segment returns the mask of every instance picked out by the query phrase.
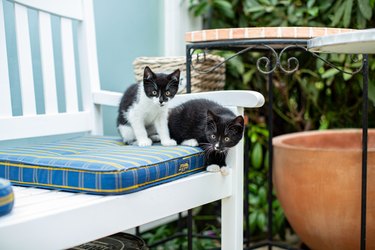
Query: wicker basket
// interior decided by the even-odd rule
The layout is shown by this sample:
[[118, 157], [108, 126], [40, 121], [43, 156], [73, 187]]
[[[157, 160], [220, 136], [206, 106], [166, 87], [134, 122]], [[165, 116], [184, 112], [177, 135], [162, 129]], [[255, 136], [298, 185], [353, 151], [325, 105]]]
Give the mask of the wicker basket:
[[[203, 55], [193, 55], [192, 59], [191, 82], [191, 92], [198, 92], [218, 90], [223, 90], [225, 83], [225, 63], [211, 72], [207, 73], [203, 73], [202, 71], [207, 71], [225, 60], [221, 56], [207, 54], [204, 61]], [[181, 56], [179, 57], [139, 57], [134, 60], [133, 64], [136, 81], [139, 82], [143, 80], [143, 75], [145, 66], [149, 66], [155, 73], [170, 73], [179, 68], [181, 71], [181, 83], [179, 89], [179, 93], [186, 93], [186, 57]], [[199, 60], [197, 62], [197, 56]]]

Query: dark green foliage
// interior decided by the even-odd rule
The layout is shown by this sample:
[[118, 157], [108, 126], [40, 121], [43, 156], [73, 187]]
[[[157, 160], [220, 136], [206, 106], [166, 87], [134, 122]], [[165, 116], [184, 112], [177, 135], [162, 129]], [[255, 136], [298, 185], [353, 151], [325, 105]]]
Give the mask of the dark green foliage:
[[[273, 74], [274, 92], [274, 103], [273, 107], [274, 117], [274, 135], [306, 130], [351, 127], [361, 127], [362, 103], [362, 74], [351, 75], [342, 73], [306, 52], [300, 51], [287, 51], [281, 59], [282, 67], [287, 68], [287, 59], [293, 56], [299, 60], [299, 70], [291, 75], [287, 75], [279, 70]], [[290, 26], [299, 26], [349, 28], [361, 29], [368, 27], [374, 27], [374, 0], [341, 0], [335, 1], [313, 0], [306, 1], [246, 0], [236, 0], [223, 2], [214, 0], [191, 0], [190, 10], [196, 15], [204, 16], [205, 28], [252, 27]], [[269, 136], [264, 122], [268, 119], [266, 107], [258, 110], [251, 110], [248, 136], [251, 140], [250, 157], [250, 168], [249, 175], [251, 182], [249, 186], [250, 212], [249, 220], [253, 238], [264, 238], [267, 227], [267, 214], [268, 206], [266, 198], [267, 191], [268, 151], [267, 141]], [[235, 57], [227, 62], [226, 89], [249, 89], [256, 90], [267, 96], [267, 76], [260, 73], [256, 67], [257, 60], [263, 56], [270, 56], [265, 53], [253, 52]], [[362, 61], [356, 62], [350, 56], [333, 54], [332, 55], [322, 54], [322, 57], [347, 72], [352, 72], [360, 67]], [[375, 102], [375, 62], [374, 57], [370, 56], [369, 98], [370, 100], [369, 127], [375, 127], [375, 120], [371, 119], [375, 114], [374, 106]], [[285, 235], [286, 222], [279, 203], [276, 199], [272, 205], [274, 218], [273, 232], [283, 239]], [[212, 51], [226, 58], [230, 57], [236, 52], [228, 51]], [[220, 3], [220, 9], [216, 6]]]
[[[289, 76], [277, 69], [273, 75], [274, 91], [274, 103], [273, 107], [274, 117], [274, 136], [285, 133], [315, 129], [341, 128], [348, 127], [361, 127], [362, 105], [362, 74], [351, 75], [342, 73], [306, 52], [298, 51], [288, 51], [282, 58], [282, 63], [285, 68], [287, 59], [293, 56], [299, 59], [299, 70]], [[190, 12], [197, 16], [203, 16], [205, 28], [251, 27], [296, 26], [351, 28], [359, 29], [375, 27], [375, 20], [374, 16], [375, 0], [340, 0], [336, 1], [314, 0], [303, 1], [281, 0], [190, 0]], [[255, 109], [248, 113], [249, 118], [249, 125], [247, 135], [251, 142], [249, 155], [250, 161], [250, 169], [249, 173], [250, 181], [248, 194], [250, 215], [247, 219], [250, 224], [252, 240], [265, 239], [267, 228], [267, 213], [268, 209], [267, 196], [268, 189], [267, 180], [269, 152], [267, 143], [269, 136], [265, 123], [267, 119], [267, 111], [266, 106], [261, 109]], [[259, 72], [256, 67], [257, 59], [268, 54], [258, 52], [251, 52], [233, 58], [226, 63], [226, 89], [246, 89], [257, 90], [267, 97], [267, 77]], [[284, 238], [288, 224], [278, 201], [274, 200], [272, 205], [273, 217], [273, 233], [276, 237]], [[369, 97], [370, 101], [369, 110], [369, 127], [375, 127], [375, 108], [375, 57], [370, 55]], [[214, 231], [219, 237], [218, 209], [216, 205], [206, 205], [194, 218], [207, 218], [207, 215], [200, 217], [203, 211], [209, 211], [213, 218], [204, 222], [210, 226], [203, 227], [195, 225], [196, 232]], [[349, 56], [333, 54], [321, 54], [322, 57], [347, 72], [354, 72], [362, 63], [356, 62]], [[194, 239], [195, 249], [201, 249], [203, 243], [208, 248], [213, 247], [219, 243], [214, 240], [206, 240]], [[146, 235], [149, 240], [156, 236], [168, 235], [169, 229], [165, 227], [156, 232], [154, 236]], [[228, 51], [211, 51], [226, 58], [230, 57], [236, 52]], [[179, 241], [175, 240], [173, 244], [178, 250]], [[186, 242], [182, 242], [182, 247], [186, 246]], [[166, 244], [164, 249], [170, 249]]]

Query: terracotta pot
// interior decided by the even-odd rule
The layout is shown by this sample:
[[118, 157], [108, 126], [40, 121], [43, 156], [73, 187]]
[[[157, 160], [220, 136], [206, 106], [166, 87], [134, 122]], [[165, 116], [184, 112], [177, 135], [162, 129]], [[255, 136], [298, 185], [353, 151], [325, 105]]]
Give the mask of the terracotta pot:
[[[314, 131], [296, 133], [279, 136], [273, 139], [274, 151], [273, 164], [273, 179], [277, 196], [292, 227], [304, 243], [314, 250], [352, 250], [360, 249], [360, 234], [361, 188], [362, 134], [360, 129], [347, 129], [341, 130]], [[367, 205], [367, 249], [375, 249], [375, 130], [369, 130]]]

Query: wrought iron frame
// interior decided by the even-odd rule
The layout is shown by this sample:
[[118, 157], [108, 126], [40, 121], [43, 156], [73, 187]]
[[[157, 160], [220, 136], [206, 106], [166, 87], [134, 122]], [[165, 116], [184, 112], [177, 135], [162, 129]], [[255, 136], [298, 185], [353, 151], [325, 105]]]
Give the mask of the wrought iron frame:
[[[361, 198], [361, 222], [360, 249], [366, 250], [366, 208], [367, 186], [367, 158], [368, 136], [368, 56], [363, 54], [361, 67], [353, 72], [347, 72], [343, 70], [316, 54], [307, 50], [307, 40], [303, 39], [258, 39], [256, 40], [232, 40], [190, 43], [186, 45], [186, 83], [187, 93], [191, 93], [191, 70], [194, 69], [192, 62], [192, 54], [197, 50], [201, 50], [205, 51], [212, 50], [237, 50], [238, 52], [218, 65], [207, 71], [202, 73], [207, 73], [214, 70], [222, 64], [236, 56], [251, 51], [269, 51], [274, 58], [275, 63], [272, 63], [272, 59], [264, 56], [257, 59], [257, 67], [260, 72], [267, 75], [268, 97], [268, 116], [267, 125], [269, 133], [268, 145], [269, 149], [268, 190], [268, 222], [267, 239], [250, 247], [249, 246], [250, 240], [249, 225], [246, 224], [245, 233], [246, 249], [255, 249], [266, 246], [271, 250], [274, 246], [286, 249], [296, 249], [284, 243], [274, 241], [272, 234], [272, 223], [273, 219], [272, 210], [272, 203], [273, 199], [272, 192], [273, 188], [272, 177], [272, 171], [273, 149], [272, 143], [273, 133], [273, 85], [272, 74], [277, 68], [288, 75], [298, 70], [299, 64], [298, 59], [294, 57], [290, 57], [287, 61], [288, 65], [286, 69], [281, 63], [281, 56], [288, 50], [296, 49], [305, 51], [318, 58], [330, 66], [344, 73], [351, 74], [355, 74], [362, 71], [363, 77], [363, 91], [362, 95], [363, 99], [362, 113], [362, 175]], [[192, 213], [190, 209], [188, 212], [187, 224], [188, 232], [188, 250], [192, 249]], [[245, 158], [245, 194], [247, 191], [249, 164], [246, 155]], [[247, 218], [249, 212], [245, 205], [245, 218]], [[248, 205], [247, 195], [245, 195], [245, 201]], [[250, 147], [246, 142], [245, 147]], [[280, 50], [280, 54], [275, 50]], [[294, 67], [290, 66], [294, 63]], [[245, 148], [245, 156], [247, 152]]]

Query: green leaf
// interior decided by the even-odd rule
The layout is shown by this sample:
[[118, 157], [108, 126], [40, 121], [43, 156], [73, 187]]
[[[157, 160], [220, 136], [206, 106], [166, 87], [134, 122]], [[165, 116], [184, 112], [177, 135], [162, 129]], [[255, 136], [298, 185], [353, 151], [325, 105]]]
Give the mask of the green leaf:
[[267, 204], [267, 191], [265, 187], [260, 187], [258, 192], [259, 202], [259, 203], [263, 205], [266, 204]]
[[257, 141], [258, 137], [258, 135], [256, 133], [252, 133], [250, 139], [251, 137], [251, 142], [254, 143]]
[[249, 220], [250, 228], [251, 232], [254, 232], [256, 228], [257, 224], [257, 217], [258, 213], [254, 211], [253, 213], [250, 213]]
[[265, 7], [260, 5], [252, 7], [246, 9], [248, 13], [254, 12], [265, 11]]
[[192, 12], [193, 10], [193, 15], [197, 17], [197, 16], [201, 16], [202, 15], [208, 11], [209, 7], [208, 3], [205, 1], [203, 1], [198, 4], [191, 7]]
[[353, 4], [353, 0], [346, 0], [345, 5], [345, 10], [343, 18], [343, 26], [345, 27], [349, 27], [351, 19], [351, 16]]
[[317, 17], [319, 12], [319, 8], [317, 7], [313, 7], [315, 8], [311, 8], [306, 11], [308, 12], [310, 16]]
[[344, 5], [340, 5], [340, 6], [335, 13], [334, 16], [332, 23], [332, 26], [337, 26], [339, 23], [344, 13], [345, 9], [345, 5], [343, 4]]
[[254, 72], [255, 74], [255, 69], [252, 69], [248, 71], [243, 75], [243, 83], [244, 85], [248, 84], [251, 80], [253, 76]]
[[363, 16], [364, 17], [368, 20], [370, 20], [372, 16], [372, 9], [370, 5], [370, 1], [368, 0], [358, 0], [358, 2], [359, 8]]
[[366, 27], [366, 18], [362, 15], [360, 10], [359, 9], [358, 7], [357, 12], [356, 18], [357, 20], [357, 25], [358, 27], [356, 28], [362, 29]]
[[[227, 62], [228, 69], [229, 68], [231, 69], [231, 73], [234, 73], [235, 76], [240, 76], [244, 74], [245, 68], [243, 63], [241, 59], [242, 58], [237, 56], [232, 58]], [[231, 52], [224, 55], [226, 59], [234, 55], [236, 53]]]
[[315, 0], [308, 0], [307, 3], [307, 7], [308, 9], [313, 8], [311, 7], [315, 4]]
[[253, 148], [251, 155], [251, 159], [252, 165], [255, 169], [259, 169], [262, 165], [263, 157], [263, 152], [262, 145], [258, 142], [256, 142]]
[[[350, 80], [353, 76], [352, 74], [343, 73], [343, 77], [344, 81], [346, 81]], [[348, 68], [343, 69], [347, 72], [348, 72], [352, 73], [353, 71], [353, 70], [349, 68]]]
[[264, 232], [267, 230], [267, 224], [266, 215], [263, 213], [259, 213], [257, 217], [257, 225], [259, 228], [260, 229]]
[[323, 73], [321, 77], [324, 79], [333, 77], [335, 75], [340, 72], [336, 69], [334, 68], [330, 68], [332, 69], [329, 69]]
[[370, 81], [368, 87], [368, 95], [369, 101], [370, 99], [375, 106], [375, 83], [374, 81]]
[[224, 15], [229, 18], [234, 18], [235, 15], [232, 7], [231, 3], [228, 2], [224, 0], [214, 0], [213, 5], [215, 7]]

